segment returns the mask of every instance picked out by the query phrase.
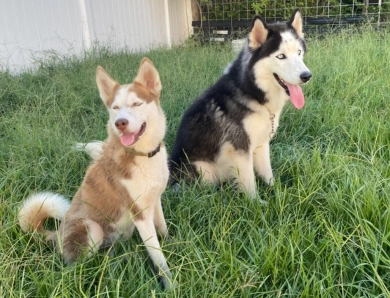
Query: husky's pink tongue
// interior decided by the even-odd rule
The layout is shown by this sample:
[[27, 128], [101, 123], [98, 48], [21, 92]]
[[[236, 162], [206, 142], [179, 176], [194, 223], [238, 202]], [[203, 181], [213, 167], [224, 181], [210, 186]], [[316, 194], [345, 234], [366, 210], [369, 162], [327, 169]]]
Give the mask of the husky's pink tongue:
[[301, 87], [298, 85], [292, 85], [288, 83], [284, 82], [284, 84], [288, 87], [291, 101], [293, 104], [297, 109], [301, 109], [304, 105], [305, 102], [303, 93]]
[[135, 135], [137, 134], [133, 134], [127, 133], [129, 134], [123, 134], [120, 138], [120, 142], [121, 140], [122, 145], [127, 146], [129, 146], [133, 144], [135, 140]]

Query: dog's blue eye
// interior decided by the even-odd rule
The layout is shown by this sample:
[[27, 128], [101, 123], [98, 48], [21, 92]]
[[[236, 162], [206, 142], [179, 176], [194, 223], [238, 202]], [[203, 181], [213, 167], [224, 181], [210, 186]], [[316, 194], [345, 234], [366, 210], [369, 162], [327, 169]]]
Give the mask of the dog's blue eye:
[[284, 54], [280, 54], [276, 56], [278, 59], [286, 59], [286, 56]]

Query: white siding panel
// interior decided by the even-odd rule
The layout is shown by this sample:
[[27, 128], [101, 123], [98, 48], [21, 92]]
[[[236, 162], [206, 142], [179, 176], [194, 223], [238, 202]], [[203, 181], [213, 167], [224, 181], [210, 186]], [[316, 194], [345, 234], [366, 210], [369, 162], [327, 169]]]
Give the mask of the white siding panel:
[[146, 50], [154, 46], [162, 45], [166, 43], [166, 36], [165, 27], [161, 25], [165, 23], [165, 16], [159, 12], [164, 12], [164, 1], [160, 0], [135, 0], [131, 1], [125, 0], [116, 0], [115, 2], [111, 0], [88, 0], [92, 17], [92, 27], [94, 39], [101, 44], [103, 44], [121, 48], [125, 47], [132, 51]]
[[6, 1], [8, 0], [0, 0], [0, 67], [20, 68], [32, 64], [35, 56], [40, 56], [48, 54], [44, 51], [54, 51], [60, 54], [65, 54], [77, 52], [81, 49], [82, 33], [80, 25], [77, 21], [79, 18], [79, 9], [77, 4], [77, 0], [69, 0], [65, 1], [57, 0], [36, 0], [32, 1], [18, 0]]
[[179, 44], [186, 40], [192, 32], [191, 25], [192, 19], [191, 4], [191, 0], [169, 0], [169, 16], [170, 20], [169, 21], [171, 33], [172, 44]]
[[[173, 44], [178, 44], [187, 38], [190, 32], [191, 14], [187, 11], [191, 0], [130, 0], [0, 0], [0, 70], [8, 68], [14, 71], [34, 65], [34, 58], [51, 54], [57, 55], [78, 54], [83, 50], [84, 40], [83, 32], [88, 33], [92, 44], [108, 46], [114, 49], [121, 48], [126, 48], [131, 51], [145, 51], [153, 47], [167, 45], [169, 35]], [[84, 18], [88, 21], [83, 25], [81, 5], [85, 2], [85, 11]], [[168, 15], [166, 11], [166, 3], [168, 3]]]

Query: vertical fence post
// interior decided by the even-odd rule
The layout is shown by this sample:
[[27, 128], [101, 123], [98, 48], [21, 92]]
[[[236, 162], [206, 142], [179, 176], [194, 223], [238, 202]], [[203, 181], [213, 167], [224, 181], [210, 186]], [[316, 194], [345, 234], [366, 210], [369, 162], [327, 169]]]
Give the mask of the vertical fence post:
[[368, 14], [368, 10], [369, 0], [363, 0], [364, 6], [364, 13], [367, 17]]
[[165, 12], [166, 24], [167, 44], [170, 49], [171, 47], [171, 37], [170, 22], [169, 7], [168, 0], [165, 0], [164, 3]]
[[88, 17], [87, 19], [86, 5], [85, 0], [79, 0], [79, 4], [81, 16], [82, 25], [83, 29], [83, 44], [85, 49], [88, 50], [90, 49], [91, 45], [91, 41], [89, 32]]

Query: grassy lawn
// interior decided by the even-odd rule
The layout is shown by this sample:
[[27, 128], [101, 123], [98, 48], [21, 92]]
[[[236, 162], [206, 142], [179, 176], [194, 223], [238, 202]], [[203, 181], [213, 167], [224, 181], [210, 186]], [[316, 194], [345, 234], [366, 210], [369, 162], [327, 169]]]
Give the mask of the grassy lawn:
[[[86, 155], [70, 150], [74, 142], [106, 138], [107, 115], [95, 85], [95, 66], [101, 65], [123, 84], [132, 80], [143, 55], [124, 52], [114, 54], [108, 49], [101, 49], [85, 55], [84, 59], [56, 57], [43, 63], [37, 73], [25, 72], [17, 76], [0, 72], [0, 297], [389, 297], [390, 293], [390, 70], [390, 37], [388, 33], [364, 30], [358, 34], [345, 33], [307, 39], [308, 51], [305, 60], [313, 75], [311, 82], [303, 87], [306, 98], [306, 107], [298, 111], [289, 102], [283, 113], [277, 137], [271, 145], [275, 187], [266, 186], [258, 180], [260, 196], [269, 203], [265, 206], [241, 196], [228, 184], [215, 188], [196, 185], [187, 186], [177, 194], [169, 186], [163, 197], [164, 212], [169, 226], [170, 239], [162, 240], [162, 245], [178, 286], [171, 292], [162, 292], [151, 269], [142, 241], [137, 234], [130, 240], [114, 243], [114, 257], [103, 251], [87, 261], [64, 267], [60, 255], [38, 234], [23, 234], [17, 224], [17, 213], [21, 200], [34, 191], [49, 190], [61, 193], [71, 198], [80, 184], [90, 160]], [[167, 146], [170, 151], [183, 110], [204, 90], [216, 81], [227, 64], [234, 58], [230, 47], [186, 45], [172, 50], [157, 50], [146, 53], [160, 72], [163, 88], [161, 100], [168, 121]]]

